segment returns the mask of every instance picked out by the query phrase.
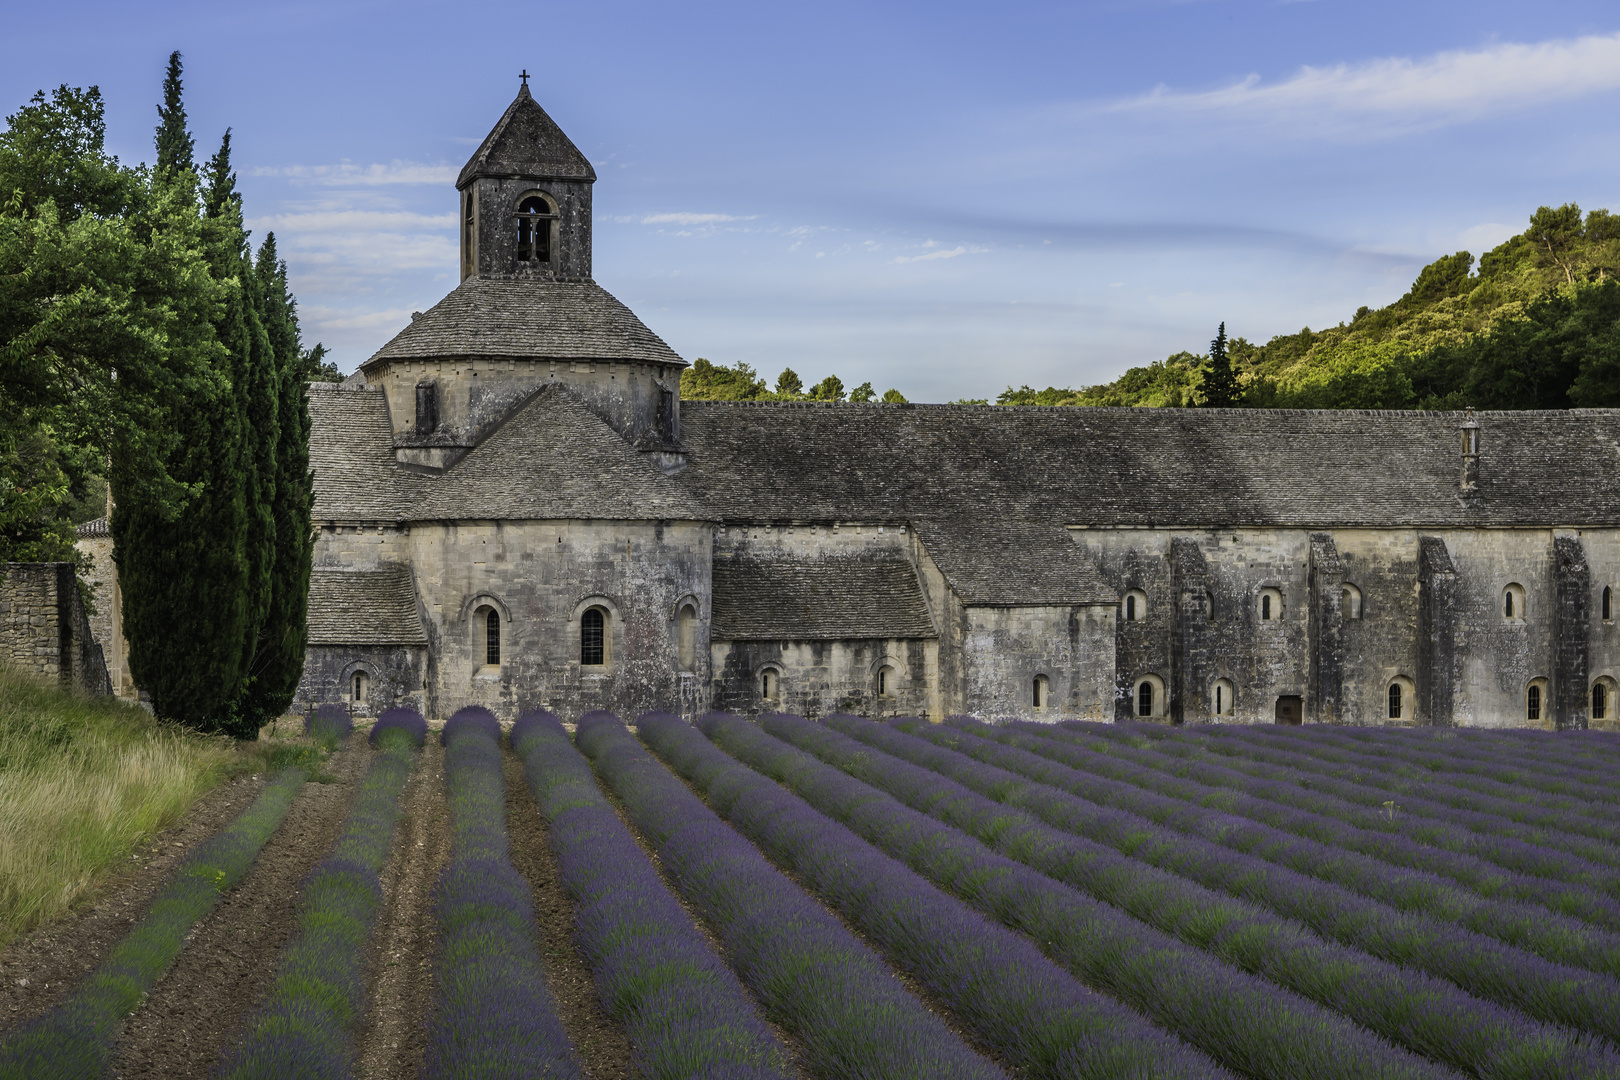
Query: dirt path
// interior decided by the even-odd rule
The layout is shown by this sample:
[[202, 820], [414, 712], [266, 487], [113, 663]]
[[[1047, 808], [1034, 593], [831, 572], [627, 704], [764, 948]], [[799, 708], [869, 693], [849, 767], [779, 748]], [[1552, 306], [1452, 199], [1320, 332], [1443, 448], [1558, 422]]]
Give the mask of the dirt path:
[[574, 906], [560, 878], [549, 840], [549, 828], [527, 786], [520, 760], [510, 751], [503, 752], [503, 765], [507, 789], [507, 815], [513, 865], [530, 883], [550, 989], [557, 1002], [562, 1023], [585, 1066], [591, 1080], [619, 1080], [633, 1076], [630, 1042], [622, 1026], [605, 1012], [599, 1001], [585, 960], [576, 947], [573, 936]]
[[201, 842], [220, 831], [258, 797], [268, 781], [268, 774], [234, 777], [200, 798], [184, 816], [127, 859], [128, 867], [101, 886], [93, 897], [77, 910], [11, 942], [0, 954], [0, 1031], [39, 1016], [61, 1002], [147, 912], [154, 897], [176, 868]]
[[401, 795], [403, 812], [390, 859], [383, 872], [384, 906], [368, 954], [369, 1009], [358, 1040], [357, 1075], [364, 1080], [415, 1080], [426, 1049], [426, 1027], [432, 1003], [431, 965], [435, 934], [431, 910], [433, 890], [448, 858], [450, 833], [444, 778], [444, 754], [435, 732], [431, 732], [418, 764]]
[[299, 886], [306, 875], [332, 848], [372, 754], [360, 733], [326, 763], [325, 771], [338, 779], [336, 783], [308, 783], [247, 874], [195, 928], [183, 951], [124, 1029], [118, 1041], [112, 1071], [123, 1079], [180, 1080], [205, 1078], [218, 1064], [227, 1041], [238, 1036], [251, 1011], [260, 1003], [281, 951], [295, 928]]

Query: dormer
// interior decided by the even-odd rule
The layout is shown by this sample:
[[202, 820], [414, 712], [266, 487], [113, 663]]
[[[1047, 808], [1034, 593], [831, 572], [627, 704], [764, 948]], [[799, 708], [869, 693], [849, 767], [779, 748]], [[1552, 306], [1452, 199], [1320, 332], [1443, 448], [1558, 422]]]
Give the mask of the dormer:
[[525, 80], [518, 95], [460, 173], [456, 185], [460, 195], [461, 241], [461, 280], [471, 277], [588, 282], [591, 278], [591, 201], [595, 172], [587, 159], [533, 98]]

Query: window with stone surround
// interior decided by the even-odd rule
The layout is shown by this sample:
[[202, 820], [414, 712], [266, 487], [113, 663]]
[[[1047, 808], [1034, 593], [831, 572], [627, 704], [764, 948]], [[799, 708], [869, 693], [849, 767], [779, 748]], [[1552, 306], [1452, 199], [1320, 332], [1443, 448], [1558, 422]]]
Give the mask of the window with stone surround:
[[369, 675], [363, 671], [355, 671], [351, 679], [350, 694], [352, 705], [365, 705], [369, 699]]
[[1548, 704], [1548, 680], [1541, 678], [1530, 682], [1526, 690], [1525, 704], [1526, 708], [1526, 717], [1527, 721], [1541, 722], [1545, 718]]
[[1210, 699], [1211, 714], [1215, 716], [1229, 716], [1233, 714], [1235, 709], [1235, 686], [1229, 679], [1222, 678], [1216, 680], [1211, 684]]
[[580, 620], [580, 662], [582, 666], [602, 666], [606, 664], [607, 617], [606, 612], [601, 607], [591, 607], [583, 613]]
[[485, 619], [485, 663], [491, 666], [498, 666], [501, 662], [500, 616], [495, 610], [489, 609]]
[[780, 669], [773, 666], [767, 666], [760, 670], [758, 677], [761, 698], [763, 702], [775, 703], [779, 701], [781, 692], [780, 686], [781, 674]]
[[1043, 674], [1034, 677], [1032, 691], [1032, 704], [1035, 709], [1044, 709], [1050, 704], [1050, 683], [1048, 677]]
[[1415, 687], [1412, 680], [1404, 676], [1396, 676], [1389, 683], [1386, 689], [1385, 704], [1385, 715], [1387, 720], [1396, 720], [1409, 721], [1415, 719]]
[[1342, 619], [1348, 621], [1359, 620], [1362, 616], [1362, 594], [1358, 587], [1349, 583], [1344, 583], [1341, 589], [1342, 611], [1341, 610]]
[[697, 614], [695, 607], [690, 604], [685, 604], [679, 610], [676, 622], [678, 663], [681, 671], [691, 671], [695, 669], [696, 658]]
[[1510, 583], [1503, 589], [1502, 600], [1502, 614], [1504, 621], [1523, 622], [1526, 618], [1526, 604], [1524, 587], [1517, 583]]
[[1139, 718], [1159, 717], [1164, 714], [1165, 697], [1163, 681], [1157, 675], [1149, 674], [1140, 677], [1133, 690], [1133, 714]]
[[1124, 619], [1133, 622], [1146, 619], [1148, 611], [1148, 603], [1146, 594], [1142, 590], [1134, 589], [1127, 592], [1124, 598]]
[[1266, 588], [1261, 590], [1258, 599], [1257, 612], [1261, 622], [1273, 622], [1281, 620], [1283, 612], [1283, 595], [1278, 588]]

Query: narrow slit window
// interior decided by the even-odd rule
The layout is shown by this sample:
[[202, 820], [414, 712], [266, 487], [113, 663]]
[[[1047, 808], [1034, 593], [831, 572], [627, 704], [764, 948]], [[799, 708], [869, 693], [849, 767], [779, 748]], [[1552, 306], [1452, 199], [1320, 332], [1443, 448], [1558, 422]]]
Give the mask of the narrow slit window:
[[499, 614], [491, 608], [486, 617], [486, 665], [497, 666], [501, 663], [500, 637], [500, 619]]
[[1527, 699], [1527, 720], [1540, 720], [1542, 708], [1542, 691], [1540, 685], [1532, 685], [1528, 688]]
[[604, 637], [604, 616], [601, 608], [591, 608], [581, 616], [581, 657], [580, 661], [583, 666], [602, 666], [605, 658]]
[[369, 686], [369, 680], [366, 672], [355, 672], [352, 678], [351, 699], [354, 704], [365, 704], [368, 698]]
[[1150, 717], [1154, 715], [1154, 686], [1149, 680], [1144, 680], [1138, 685], [1137, 702], [1137, 714], [1141, 717]]
[[1270, 620], [1272, 617], [1272, 598], [1268, 595], [1263, 595], [1261, 602], [1261, 616], [1263, 620]]
[[767, 701], [773, 701], [777, 699], [779, 692], [779, 676], [777, 672], [767, 668], [760, 674], [761, 698]]
[[1223, 714], [1225, 710], [1224, 689], [1221, 685], [1217, 684], [1214, 690], [1214, 712], [1218, 715]]
[[1504, 615], [1507, 619], [1515, 616], [1513, 592], [1509, 591], [1504, 594]]
[[1606, 719], [1608, 696], [1607, 687], [1602, 683], [1598, 683], [1593, 686], [1592, 693], [1592, 719]]
[[1127, 621], [1135, 621], [1137, 617], [1136, 597], [1129, 595], [1126, 598], [1126, 617]]
[[1047, 676], [1039, 675], [1033, 679], [1032, 694], [1032, 703], [1034, 708], [1039, 709], [1045, 708], [1049, 703], [1049, 682]]
[[1601, 598], [1601, 619], [1606, 622], [1612, 620], [1612, 592], [1611, 588], [1606, 586], [1603, 590]]

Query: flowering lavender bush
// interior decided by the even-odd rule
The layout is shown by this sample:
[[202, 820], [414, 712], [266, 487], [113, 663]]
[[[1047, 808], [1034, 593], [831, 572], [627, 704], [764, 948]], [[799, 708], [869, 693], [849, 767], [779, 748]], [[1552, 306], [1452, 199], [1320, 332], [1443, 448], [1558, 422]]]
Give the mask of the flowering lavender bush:
[[587, 762], [571, 744], [560, 722], [547, 711], [521, 716], [512, 731], [512, 746], [523, 759], [528, 783], [551, 829], [551, 842], [564, 886], [577, 904], [575, 935], [588, 960], [602, 1004], [626, 1026], [640, 1074], [652, 1080], [678, 1080], [710, 1076], [725, 1068], [751, 1068], [760, 1080], [784, 1080], [789, 1055], [759, 1016], [751, 996], [700, 933], [598, 788]]
[[399, 732], [409, 739], [412, 745], [419, 748], [424, 745], [428, 726], [422, 714], [411, 708], [396, 707], [384, 711], [373, 726], [368, 737], [370, 744], [374, 747], [381, 747], [391, 732]]
[[0, 1078], [7, 1080], [47, 1080], [98, 1077], [111, 1060], [113, 1039], [121, 1022], [137, 1008], [144, 993], [157, 981], [181, 950], [193, 925], [248, 871], [261, 848], [281, 823], [307, 778], [301, 769], [289, 769], [275, 777], [257, 799], [222, 832], [202, 843], [176, 870], [142, 921], [135, 926], [67, 1002], [13, 1033], [0, 1047]]
[[267, 1002], [249, 1023], [245, 1040], [227, 1054], [220, 1074], [228, 1080], [345, 1078], [353, 1075], [354, 1031], [364, 1013], [364, 954], [383, 899], [379, 875], [387, 858], [400, 813], [399, 795], [409, 775], [419, 738], [413, 724], [397, 722], [370, 737], [383, 751], [371, 764], [332, 853], [307, 876], [300, 891], [302, 900], [297, 935], [284, 951]]
[[[1294, 990], [1414, 1050], [1477, 1075], [1490, 1077], [1605, 1076], [1620, 1070], [1620, 1060], [1592, 1049], [1590, 1040], [1460, 992], [1454, 985], [1401, 967], [1407, 961], [1477, 990], [1489, 990], [1567, 1020], [1572, 1016], [1610, 1027], [1620, 1025], [1620, 982], [1554, 965], [1473, 935], [1411, 917], [1246, 857], [1164, 833], [1141, 819], [1089, 804], [887, 727], [840, 715], [821, 725], [790, 717], [767, 717], [766, 730], [994, 846], [998, 850], [1241, 967]], [[1324, 926], [1366, 952], [1326, 943], [1285, 919], [1193, 884], [1205, 880], [1256, 901], [1276, 900], [1313, 927]], [[1083, 835], [1144, 852], [1159, 870], [1007, 809], [1018, 805]]]
[[[976, 1054], [899, 984], [884, 962], [804, 892], [769, 864], [749, 842], [725, 825], [688, 788], [650, 757], [621, 724], [605, 714], [590, 714], [582, 720], [575, 739], [659, 855], [662, 864], [725, 947], [739, 974], [773, 1019], [800, 1040], [808, 1069], [818, 1076], [851, 1080], [867, 1078], [1004, 1078], [1005, 1074]], [[638, 721], [643, 736], [654, 740], [688, 726], [676, 717], [649, 714]]]
[[324, 704], [319, 706], [305, 718], [305, 733], [320, 742], [333, 746], [349, 737], [353, 729], [352, 717], [348, 707], [340, 704]]
[[[1019, 747], [1042, 747], [1042, 739], [1004, 727], [977, 727], [977, 736], [957, 727], [902, 721], [901, 726], [932, 742], [1044, 785], [1075, 795], [1098, 809], [1082, 816], [1077, 803], [1061, 807], [1035, 789], [1008, 788], [992, 795], [1017, 804], [1062, 827], [1078, 829], [1084, 817], [1084, 834], [1167, 868], [1188, 865], [1200, 866], [1204, 882], [1220, 888], [1226, 866], [1234, 867], [1234, 887], [1249, 899], [1259, 899], [1256, 882], [1268, 880], [1264, 875], [1249, 879], [1236, 870], [1245, 861], [1233, 853], [1252, 856], [1387, 903], [1398, 911], [1422, 914], [1472, 930], [1560, 963], [1620, 977], [1620, 936], [1537, 905], [1484, 897], [1438, 875], [1394, 867], [1377, 859], [1154, 792], [1138, 786], [1069, 767]], [[1147, 822], [1218, 845], [1228, 852], [1185, 864], [1179, 852], [1191, 851], [1160, 832], [1151, 845], [1138, 840]], [[1332, 909], [1324, 907], [1310, 909], [1326, 918]], [[1300, 916], [1325, 933], [1325, 924]], [[1109, 810], [1124, 812], [1124, 819], [1110, 818]]]
[[558, 1018], [536, 942], [530, 885], [511, 866], [505, 819], [505, 793], [498, 740], [500, 729], [486, 709], [463, 709], [445, 727], [446, 769], [452, 820], [451, 857], [436, 891], [434, 911], [440, 937], [435, 973], [436, 1007], [430, 1026], [424, 1074], [429, 1080], [489, 1077], [583, 1079], [585, 1074]]
[[1253, 1077], [1377, 1077], [1450, 1075], [1450, 1071], [1388, 1044], [1348, 1020], [1274, 984], [1241, 971], [985, 847], [979, 841], [904, 806], [891, 797], [734, 718], [711, 715], [699, 724], [724, 748], [755, 765], [867, 839], [986, 912], [1035, 939], [1047, 953], [1095, 987], [1120, 998], [1235, 1071]]
[[1191, 768], [1177, 761], [1175, 774], [1153, 767], [1151, 754], [1113, 741], [1102, 743], [1106, 753], [1095, 748], [1099, 743], [1082, 734], [1045, 725], [1013, 724], [991, 728], [971, 719], [951, 718], [946, 723], [1001, 739], [1037, 735], [1023, 746], [1067, 765], [1129, 783], [1197, 805], [1215, 808], [1386, 862], [1447, 877], [1485, 895], [1537, 904], [1609, 930], [1620, 930], [1620, 903], [1581, 884], [1520, 874], [1473, 853], [1455, 851], [1412, 839], [1397, 830], [1360, 828], [1323, 811], [1343, 802], [1305, 790], [1277, 785], [1266, 789], [1271, 798], [1251, 793], [1241, 774], [1230, 770], [1220, 786], [1201, 782], [1216, 779], [1214, 766]]

